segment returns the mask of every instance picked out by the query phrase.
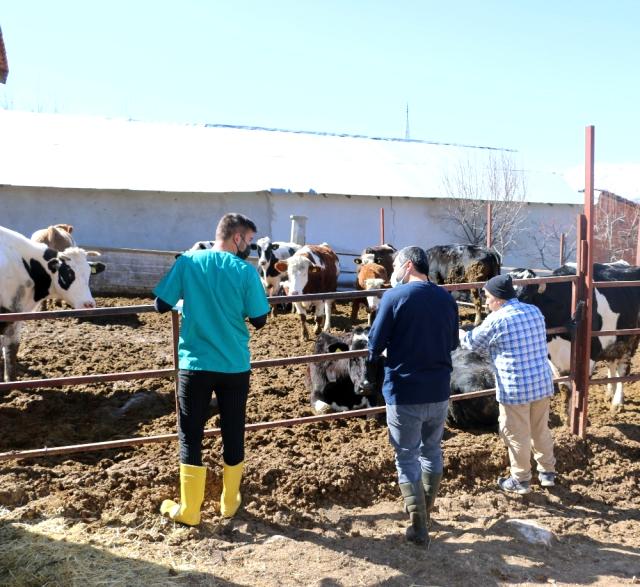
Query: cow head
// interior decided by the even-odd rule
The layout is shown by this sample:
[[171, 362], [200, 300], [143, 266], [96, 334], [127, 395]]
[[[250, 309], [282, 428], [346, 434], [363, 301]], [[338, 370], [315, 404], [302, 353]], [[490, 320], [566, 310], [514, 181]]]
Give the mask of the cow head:
[[101, 255], [96, 251], [86, 251], [77, 247], [69, 247], [62, 252], [48, 259], [45, 258], [51, 284], [48, 297], [62, 299], [75, 309], [94, 308], [96, 304], [89, 288], [89, 279], [91, 275], [104, 271], [105, 265], [99, 262], [88, 262], [87, 257]]
[[364, 253], [359, 257], [354, 258], [354, 263], [359, 264], [366, 264], [377, 263], [379, 264], [374, 253]]
[[279, 243], [273, 243], [270, 237], [266, 236], [259, 239], [250, 245], [251, 249], [256, 251], [258, 255], [258, 266], [265, 272], [266, 272], [273, 258], [273, 251], [279, 248]]
[[[381, 382], [382, 365], [377, 363], [369, 363], [364, 356], [348, 359], [348, 371], [349, 377], [353, 385], [354, 391], [357, 395], [368, 396], [376, 392], [376, 388]], [[343, 340], [336, 339], [327, 346], [327, 351], [333, 353], [341, 352], [351, 350], [363, 350], [367, 348], [369, 333], [369, 328], [357, 327], [353, 329], [350, 344]], [[330, 371], [338, 366], [334, 363], [329, 365], [327, 372], [327, 376], [329, 380], [335, 380], [336, 375]]]
[[[365, 290], [380, 289], [385, 287], [385, 283], [383, 279], [379, 278], [370, 278], [365, 280], [364, 284], [365, 286]], [[373, 312], [377, 311], [379, 306], [380, 300], [379, 296], [367, 296], [367, 304], [370, 311]], [[387, 283], [387, 287], [391, 286]]]
[[[368, 396], [376, 393], [378, 388], [382, 382], [382, 372], [383, 368], [382, 359], [372, 362], [367, 361], [365, 357], [359, 357], [350, 360], [349, 369], [349, 374], [354, 386], [354, 392], [359, 395]], [[357, 327], [353, 329], [353, 335], [350, 347], [350, 350], [363, 350], [367, 348], [370, 328]]]
[[286, 272], [288, 276], [289, 290], [289, 295], [297, 295], [302, 294], [309, 280], [309, 274], [316, 272], [321, 271], [321, 267], [315, 264], [305, 255], [294, 255], [287, 260], [276, 262], [274, 266], [276, 270], [282, 273]]
[[[540, 294], [544, 292], [547, 284], [528, 284], [524, 285], [514, 284], [514, 288], [518, 299], [526, 303], [532, 303], [533, 299], [536, 294]], [[517, 268], [507, 273], [515, 280], [520, 279], [530, 279], [538, 277], [533, 270], [524, 268]]]

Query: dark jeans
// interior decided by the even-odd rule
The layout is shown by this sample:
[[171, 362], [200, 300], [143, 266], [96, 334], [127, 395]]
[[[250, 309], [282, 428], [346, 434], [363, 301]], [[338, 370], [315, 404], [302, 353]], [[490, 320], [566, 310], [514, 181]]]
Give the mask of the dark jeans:
[[178, 431], [180, 446], [180, 463], [198, 466], [202, 466], [202, 442], [205, 425], [209, 414], [209, 406], [213, 392], [215, 392], [220, 412], [220, 425], [222, 437], [224, 462], [231, 466], [237, 465], [244, 460], [244, 434], [247, 400], [249, 389], [250, 371], [239, 373], [225, 373], [206, 371], [179, 370], [179, 385], [178, 398], [179, 402]]

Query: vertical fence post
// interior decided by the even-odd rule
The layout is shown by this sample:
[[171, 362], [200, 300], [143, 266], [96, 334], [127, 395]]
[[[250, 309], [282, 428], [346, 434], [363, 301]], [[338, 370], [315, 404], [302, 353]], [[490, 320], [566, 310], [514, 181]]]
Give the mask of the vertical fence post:
[[384, 208], [380, 208], [380, 243], [381, 245], [385, 243], [385, 219]]
[[584, 203], [584, 213], [586, 217], [586, 250], [582, 260], [585, 271], [584, 285], [585, 289], [584, 346], [581, 364], [579, 366], [583, 373], [584, 381], [582, 395], [579, 410], [579, 417], [578, 434], [584, 439], [586, 432], [588, 409], [588, 401], [590, 370], [590, 358], [592, 323], [593, 287], [593, 237], [594, 203], [593, 193], [594, 177], [595, 129], [592, 124], [585, 129], [585, 180]]
[[492, 248], [492, 203], [487, 201], [486, 216], [486, 244], [487, 248]]
[[[579, 320], [573, 336], [570, 359], [571, 382], [571, 392], [568, 415], [569, 419], [569, 425], [573, 434], [579, 434], [579, 416], [585, 382], [584, 381], [584, 372], [580, 367], [585, 353], [584, 348], [586, 343], [584, 330], [585, 324], [584, 315]], [[586, 217], [583, 213], [577, 216], [576, 241], [576, 271], [577, 279], [572, 286], [572, 293], [571, 312], [574, 317], [579, 302], [584, 302], [585, 288], [585, 271], [584, 262], [586, 255]], [[584, 303], [581, 309], [584, 313]]]
[[565, 242], [566, 236], [564, 232], [560, 235], [559, 263], [559, 265], [562, 266], [565, 264], [565, 257], [564, 259], [565, 251]]
[[179, 339], [180, 317], [178, 312], [174, 310], [171, 311], [172, 331], [172, 341], [174, 376], [174, 387], [176, 411], [176, 418], [178, 418], [179, 410], [179, 403], [178, 399], [179, 383], [178, 375], [179, 361], [178, 353]]

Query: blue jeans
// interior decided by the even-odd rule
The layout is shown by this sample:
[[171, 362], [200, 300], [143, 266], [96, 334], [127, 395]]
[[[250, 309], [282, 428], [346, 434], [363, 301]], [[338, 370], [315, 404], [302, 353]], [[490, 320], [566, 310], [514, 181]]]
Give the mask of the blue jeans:
[[449, 401], [442, 402], [406, 405], [386, 404], [386, 415], [390, 442], [395, 451], [395, 459], [399, 483], [415, 483], [421, 479], [421, 473], [443, 473], [443, 460], [441, 444]]

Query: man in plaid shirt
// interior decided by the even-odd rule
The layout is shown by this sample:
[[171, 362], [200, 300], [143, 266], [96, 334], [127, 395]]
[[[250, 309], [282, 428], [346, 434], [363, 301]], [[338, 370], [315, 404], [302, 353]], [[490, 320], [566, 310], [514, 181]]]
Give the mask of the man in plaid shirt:
[[463, 348], [483, 351], [489, 354], [493, 362], [499, 406], [499, 431], [508, 449], [511, 472], [510, 478], [500, 478], [497, 485], [506, 492], [524, 494], [530, 492], [531, 468], [530, 463], [531, 449], [537, 465], [541, 485], [547, 487], [553, 486], [555, 481], [555, 460], [553, 452], [553, 439], [548, 426], [551, 397], [553, 393], [552, 373], [547, 358], [547, 347], [544, 317], [538, 308], [517, 300], [511, 277], [507, 275], [499, 275], [489, 280], [484, 288], [491, 313], [481, 325], [466, 333], [460, 332], [460, 343]]

